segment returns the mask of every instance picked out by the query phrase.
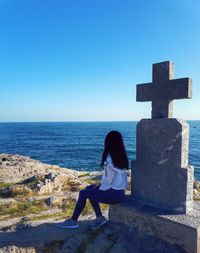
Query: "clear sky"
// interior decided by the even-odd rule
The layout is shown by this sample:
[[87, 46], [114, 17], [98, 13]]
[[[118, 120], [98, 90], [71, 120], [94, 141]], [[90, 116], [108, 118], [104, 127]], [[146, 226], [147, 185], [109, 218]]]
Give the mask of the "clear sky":
[[136, 103], [135, 98], [136, 83], [151, 82], [152, 63], [170, 60], [175, 63], [175, 78], [189, 77], [193, 79], [193, 100], [174, 101], [174, 117], [180, 117], [186, 119], [200, 119], [200, 0], [59, 0], [0, 0], [0, 121], [63, 121], [136, 120], [146, 117], [150, 117], [151, 103]]

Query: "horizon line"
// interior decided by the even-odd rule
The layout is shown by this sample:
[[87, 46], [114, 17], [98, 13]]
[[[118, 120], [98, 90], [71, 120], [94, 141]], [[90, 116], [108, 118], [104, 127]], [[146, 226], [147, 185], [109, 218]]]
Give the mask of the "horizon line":
[[[93, 122], [93, 120], [73, 121], [3, 121], [1, 122], [0, 120], [0, 124], [3, 123], [99, 123], [103, 122], [102, 123], [106, 122], [110, 123], [108, 122], [137, 122], [143, 119], [152, 119], [150, 118], [142, 118], [139, 120], [94, 120]], [[185, 119], [185, 121], [200, 121], [200, 119]], [[181, 118], [177, 118], [175, 119], [179, 119]]]

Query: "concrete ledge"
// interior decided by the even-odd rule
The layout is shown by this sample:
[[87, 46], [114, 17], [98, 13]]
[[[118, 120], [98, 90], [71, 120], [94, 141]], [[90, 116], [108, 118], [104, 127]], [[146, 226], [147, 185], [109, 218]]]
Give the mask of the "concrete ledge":
[[194, 201], [194, 210], [187, 214], [175, 214], [156, 208], [145, 205], [138, 201], [134, 200], [132, 196], [127, 195], [125, 201], [122, 203], [114, 205], [110, 205], [109, 214], [109, 220], [115, 222], [123, 223], [137, 230], [140, 234], [151, 235], [155, 236], [168, 242], [172, 244], [176, 244], [180, 246], [189, 253], [200, 253], [200, 203]]

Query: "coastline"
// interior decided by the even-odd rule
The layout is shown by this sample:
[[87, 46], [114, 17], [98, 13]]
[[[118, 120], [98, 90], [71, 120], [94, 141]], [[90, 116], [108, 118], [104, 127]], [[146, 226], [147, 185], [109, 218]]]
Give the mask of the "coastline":
[[[66, 168], [61, 168], [58, 166], [45, 164], [39, 161], [26, 156], [4, 154], [0, 154], [0, 253], [18, 252], [23, 253], [40, 253], [53, 252], [58, 253], [75, 252], [80, 253], [87, 252], [130, 253], [129, 249], [135, 247], [138, 251], [144, 244], [144, 240], [148, 242], [144, 252], [151, 252], [156, 247], [160, 247], [161, 251], [164, 247], [166, 253], [175, 253], [177, 249], [176, 247], [151, 236], [144, 238], [132, 229], [128, 228], [124, 225], [108, 222], [108, 225], [95, 232], [88, 231], [88, 226], [95, 218], [94, 212], [89, 202], [89, 200], [79, 219], [80, 228], [76, 230], [63, 230], [56, 227], [56, 224], [66, 218], [71, 216], [80, 190], [92, 183], [99, 183], [101, 178], [101, 172], [82, 172]], [[200, 200], [200, 182], [195, 180], [194, 185], [194, 196], [196, 196], [196, 200]], [[101, 204], [103, 215], [108, 219], [109, 206], [105, 204]], [[130, 195], [130, 180], [131, 176], [129, 170], [129, 186], [126, 191], [126, 195]], [[100, 243], [103, 246], [98, 250]], [[132, 240], [128, 240], [131, 236]]]
[[[113, 129], [120, 131], [123, 134], [129, 160], [134, 160], [136, 155], [136, 122], [131, 122], [91, 122], [90, 123], [84, 122], [57, 122], [17, 123], [10, 123], [0, 124], [0, 153], [8, 153], [25, 155], [51, 165], [55, 165], [66, 168], [72, 168], [77, 171], [100, 171], [100, 166], [104, 139], [107, 132]], [[190, 136], [189, 159], [189, 163], [195, 167], [195, 178], [200, 180], [200, 159], [199, 155], [200, 143], [200, 126], [199, 121], [190, 121]]]

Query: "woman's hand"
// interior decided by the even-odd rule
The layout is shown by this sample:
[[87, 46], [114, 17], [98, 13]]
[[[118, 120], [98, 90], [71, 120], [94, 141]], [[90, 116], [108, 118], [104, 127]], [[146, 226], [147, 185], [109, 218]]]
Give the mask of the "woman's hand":
[[96, 184], [93, 184], [86, 186], [86, 189], [94, 189], [98, 188], [101, 184], [97, 185]]
[[96, 189], [99, 188], [101, 184], [99, 184], [97, 185], [92, 189]]

